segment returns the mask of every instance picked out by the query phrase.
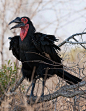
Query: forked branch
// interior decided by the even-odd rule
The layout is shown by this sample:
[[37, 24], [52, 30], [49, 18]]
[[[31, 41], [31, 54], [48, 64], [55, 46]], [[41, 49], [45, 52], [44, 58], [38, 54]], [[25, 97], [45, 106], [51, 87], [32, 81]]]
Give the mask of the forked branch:
[[[85, 50], [86, 48], [81, 44], [86, 44], [86, 42], [80, 42], [76, 39], [73, 37], [81, 35], [82, 36], [84, 34], [86, 34], [86, 32], [81, 32], [83, 33], [78, 33], [74, 34], [66, 39], [61, 43], [57, 46], [60, 47], [66, 43], [75, 44], [80, 44]], [[72, 39], [76, 41], [77, 42], [68, 41], [71, 39]]]

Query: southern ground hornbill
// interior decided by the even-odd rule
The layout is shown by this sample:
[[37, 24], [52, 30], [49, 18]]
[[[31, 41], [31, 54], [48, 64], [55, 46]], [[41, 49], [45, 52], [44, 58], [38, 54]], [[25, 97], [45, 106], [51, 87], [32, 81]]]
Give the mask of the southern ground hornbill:
[[35, 83], [38, 78], [43, 78], [43, 83], [42, 94], [41, 96], [45, 95], [44, 94], [44, 89], [45, 81], [44, 79], [46, 75], [46, 79], [50, 77], [49, 75], [53, 75], [55, 74], [60, 77], [64, 79], [67, 83], [72, 84], [78, 84], [76, 83], [81, 82], [81, 79], [72, 75], [64, 70], [63, 71], [63, 66], [61, 62], [61, 58], [58, 55], [58, 51], [61, 49], [53, 43], [57, 40], [54, 35], [49, 35], [37, 32], [35, 32], [35, 28], [32, 23], [30, 19], [27, 17], [17, 17], [17, 18], [10, 22], [9, 24], [13, 23], [17, 23], [18, 24], [11, 28], [12, 29], [17, 28], [21, 28], [20, 35], [18, 36], [10, 37], [10, 45], [9, 49], [12, 50], [13, 55], [19, 60], [22, 62], [22, 71], [23, 77], [29, 79], [30, 82], [31, 80], [33, 69], [35, 66], [35, 70], [34, 74], [33, 79], [34, 80], [32, 84], [31, 96], [33, 96], [34, 86], [35, 88]]

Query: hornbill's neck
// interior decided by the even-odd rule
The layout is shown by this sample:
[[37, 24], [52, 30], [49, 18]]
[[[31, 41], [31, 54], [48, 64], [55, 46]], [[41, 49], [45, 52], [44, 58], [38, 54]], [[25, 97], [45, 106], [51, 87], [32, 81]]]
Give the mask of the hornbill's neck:
[[33, 36], [35, 32], [35, 29], [33, 25], [27, 24], [23, 27], [21, 27], [20, 36], [22, 42], [24, 39], [24, 38], [28, 37], [26, 38]]
[[23, 27], [21, 27], [20, 35], [21, 41], [23, 41], [25, 37], [26, 37], [29, 30], [29, 24], [27, 24]]

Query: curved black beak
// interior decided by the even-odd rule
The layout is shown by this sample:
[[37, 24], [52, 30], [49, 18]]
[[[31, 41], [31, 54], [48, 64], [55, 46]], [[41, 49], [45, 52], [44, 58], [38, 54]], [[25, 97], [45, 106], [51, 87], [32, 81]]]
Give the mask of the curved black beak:
[[13, 23], [19, 23], [17, 25], [13, 26], [10, 30], [15, 28], [19, 28], [24, 26], [26, 25], [22, 22], [20, 17], [17, 17], [17, 18], [11, 21], [8, 25], [12, 24]]

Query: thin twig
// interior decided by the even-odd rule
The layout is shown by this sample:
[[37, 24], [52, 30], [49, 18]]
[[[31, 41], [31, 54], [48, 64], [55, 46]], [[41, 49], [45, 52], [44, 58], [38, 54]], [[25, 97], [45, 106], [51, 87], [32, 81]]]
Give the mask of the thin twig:
[[22, 82], [24, 79], [23, 75], [20, 80], [16, 82], [16, 84], [11, 90], [10, 88], [10, 92], [14, 92]]

